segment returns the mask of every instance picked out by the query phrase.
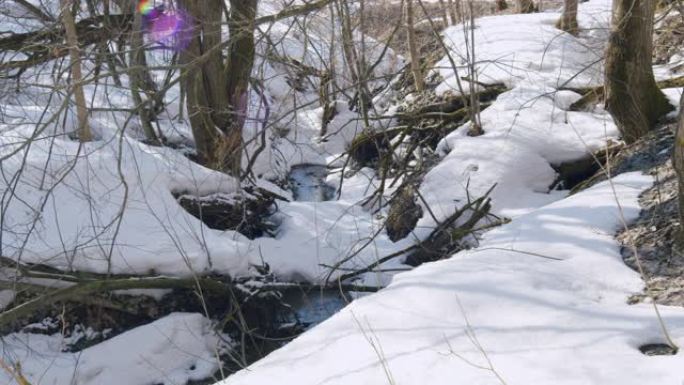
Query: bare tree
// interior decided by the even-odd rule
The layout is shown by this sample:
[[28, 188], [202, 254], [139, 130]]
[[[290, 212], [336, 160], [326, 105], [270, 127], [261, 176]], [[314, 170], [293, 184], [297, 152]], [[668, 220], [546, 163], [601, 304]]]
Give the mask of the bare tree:
[[576, 35], [578, 34], [578, 24], [577, 20], [578, 4], [578, 0], [564, 0], [564, 6], [563, 11], [561, 17], [558, 21], [556, 26], [560, 29], [571, 34]]
[[508, 5], [506, 1], [507, 0], [496, 0], [496, 10], [499, 11], [503, 11], [507, 9], [508, 9]]
[[652, 68], [653, 31], [655, 0], [613, 0], [613, 11], [612, 29], [606, 54], [605, 82], [606, 96], [606, 107], [613, 117], [625, 141], [633, 142], [650, 130], [660, 117], [672, 109], [666, 98], [656, 84]]
[[447, 27], [450, 25], [449, 20], [449, 10], [448, 6], [445, 1], [446, 0], [439, 0], [440, 10], [441, 16], [445, 27]]
[[186, 48], [180, 55], [180, 63], [185, 66], [182, 85], [186, 94], [186, 101], [189, 118], [199, 157], [209, 166], [239, 176], [242, 145], [242, 130], [247, 110], [249, 81], [252, 69], [255, 52], [254, 29], [256, 14], [257, 0], [232, 0], [229, 20], [230, 40], [228, 44], [228, 55], [225, 62], [221, 50], [222, 42], [221, 25], [225, 7], [221, 0], [209, 0], [200, 2], [192, 0], [179, 0], [190, 16], [190, 23], [193, 34]]
[[421, 68], [420, 59], [416, 38], [414, 23], [414, 15], [413, 0], [407, 0], [405, 12], [405, 17], [407, 33], [407, 39], [409, 50], [411, 70], [414, 80], [415, 87], [418, 92], [423, 91], [425, 86]]
[[448, 9], [451, 20], [451, 25], [456, 24], [460, 22], [461, 20], [461, 5], [460, 0], [448, 0]]
[[88, 112], [82, 83], [83, 78], [81, 66], [80, 50], [74, 15], [72, 12], [73, 0], [61, 0], [60, 5], [61, 19], [64, 25], [70, 60], [70, 65], [72, 89], [76, 105], [77, 118], [78, 122], [78, 136], [81, 142], [87, 142], [92, 140], [92, 135], [88, 121]]
[[[153, 97], [155, 86], [147, 69], [147, 62], [144, 49], [143, 24], [143, 15], [139, 12], [135, 12], [130, 39], [131, 43], [130, 62], [130, 69], [129, 73], [132, 98], [137, 107], [138, 114], [146, 138], [150, 143], [161, 144], [152, 125], [152, 108], [144, 103], [140, 94], [141, 90], [152, 91], [147, 93], [148, 98]], [[126, 8], [134, 13], [136, 5], [135, 2], [129, 0]]]

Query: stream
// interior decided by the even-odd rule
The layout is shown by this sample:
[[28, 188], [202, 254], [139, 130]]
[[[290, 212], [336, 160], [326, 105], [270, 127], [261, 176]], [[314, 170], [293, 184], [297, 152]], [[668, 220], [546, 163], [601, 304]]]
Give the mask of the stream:
[[[331, 289], [332, 290], [288, 290], [283, 293], [283, 302], [291, 306], [293, 313], [288, 321], [298, 322], [306, 328], [311, 327], [327, 319], [346, 305], [347, 301], [339, 291]], [[288, 177], [288, 181], [291, 187], [293, 195], [295, 201], [306, 202], [321, 202], [333, 199], [335, 191], [334, 187], [326, 183], [328, 172], [326, 165], [308, 164], [299, 164], [292, 167]]]
[[296, 201], [319, 202], [331, 200], [335, 192], [335, 188], [325, 182], [328, 172], [326, 165], [304, 164], [292, 166], [288, 177], [288, 181], [292, 189], [294, 200]]

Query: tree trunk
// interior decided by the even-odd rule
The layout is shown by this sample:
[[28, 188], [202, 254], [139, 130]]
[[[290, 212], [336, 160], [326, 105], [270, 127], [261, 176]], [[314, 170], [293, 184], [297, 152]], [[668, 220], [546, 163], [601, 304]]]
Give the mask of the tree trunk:
[[565, 0], [563, 12], [560, 18], [557, 23], [557, 28], [576, 36], [578, 33], [577, 10], [578, 12], [578, 0]]
[[[130, 69], [129, 73], [131, 90], [131, 94], [137, 110], [145, 136], [148, 142], [152, 144], [161, 144], [152, 125], [154, 104], [152, 99], [156, 97], [155, 93], [146, 92], [147, 98], [147, 106], [141, 96], [140, 92], [144, 90], [155, 92], [155, 86], [147, 69], [147, 63], [144, 49], [143, 26], [143, 16], [140, 12], [136, 12], [134, 17], [131, 34]], [[134, 12], [136, 4], [131, 0], [127, 8]]]
[[414, 15], [413, 0], [407, 0], [406, 7], [406, 17], [407, 39], [409, 50], [411, 70], [413, 75], [416, 90], [420, 92], [424, 90], [424, 81], [421, 69], [419, 52], [418, 50], [414, 25]]
[[[258, 0], [230, 0], [231, 7], [230, 18], [228, 23], [230, 36], [229, 54], [225, 68], [229, 100], [232, 114], [230, 130], [225, 133], [219, 149], [225, 163], [224, 167], [232, 171], [235, 175], [239, 175], [242, 152], [242, 135], [243, 127], [247, 117], [249, 101], [249, 85], [255, 54], [255, 48], [254, 31]], [[220, 25], [217, 29], [220, 35]]]
[[354, 41], [354, 30], [356, 29], [352, 22], [354, 18], [352, 10], [348, 1], [344, 0], [339, 0], [334, 2], [337, 9], [338, 16], [341, 20], [341, 30], [342, 46], [345, 59], [353, 85], [355, 89], [355, 94], [351, 102], [351, 106], [355, 106], [361, 114], [363, 119], [364, 127], [370, 126], [369, 111], [372, 107], [372, 100], [370, 91], [368, 88], [368, 68], [363, 59], [363, 55], [360, 54]]
[[444, 25], [444, 29], [450, 25], [449, 22], [448, 14], [449, 12], [448, 7], [444, 0], [439, 0], [439, 2], [441, 13], [440, 11], [441, 15]]
[[496, 10], [499, 11], [503, 11], [507, 9], [508, 7], [506, 0], [496, 0]]
[[517, 10], [516, 8], [517, 13], [533, 13], [538, 11], [538, 9], [533, 0], [517, 0]]
[[684, 254], [684, 226], [680, 225], [684, 223], [684, 93], [680, 100], [680, 111], [678, 125], [675, 140], [673, 156], [673, 165], [676, 172], [679, 188], [678, 198], [679, 204], [679, 210], [680, 230], [676, 239], [677, 241], [676, 246], [680, 254]]
[[87, 142], [93, 140], [88, 121], [88, 114], [82, 81], [83, 79], [80, 58], [80, 52], [74, 16], [71, 11], [73, 0], [60, 0], [61, 18], [65, 28], [66, 41], [69, 48], [71, 78], [72, 88], [75, 100], [76, 106], [78, 125], [78, 135], [81, 142]]
[[655, 0], [615, 0], [613, 4], [613, 14], [612, 29], [606, 54], [605, 82], [606, 94], [606, 107], [613, 117], [625, 141], [631, 143], [650, 131], [659, 118], [672, 109], [663, 93], [657, 88], [652, 69], [652, 44]]
[[242, 129], [247, 116], [249, 82], [255, 53], [254, 30], [257, 4], [257, 0], [232, 0], [229, 24], [230, 37], [228, 57], [224, 65], [224, 58], [219, 47], [222, 43], [221, 38], [221, 24], [223, 12], [223, 4], [221, 0], [208, 0], [200, 2], [193, 0], [179, 0], [180, 4], [188, 13], [193, 34], [186, 49], [180, 54], [180, 63], [184, 66], [182, 86], [185, 90], [188, 115], [196, 144], [198, 155], [209, 167], [228, 172], [235, 176], [239, 175], [242, 152]]
[[461, 18], [457, 16], [460, 15], [460, 1], [448, 0], [448, 7], [449, 13], [451, 20], [451, 24], [454, 25], [459, 23], [461, 19]]
[[[225, 110], [228, 106], [228, 97], [225, 83], [221, 51], [215, 48], [220, 41], [220, 36], [211, 36], [211, 25], [220, 24], [222, 12], [220, 0], [209, 0], [201, 2], [190, 0], [179, 0], [181, 7], [187, 11], [190, 18], [188, 28], [192, 35], [180, 56], [179, 61], [182, 67], [182, 86], [186, 93], [186, 104], [190, 123], [195, 141], [197, 154], [201, 161], [211, 167], [216, 167], [219, 163], [216, 157], [218, 137], [227, 124], [228, 118]], [[194, 62], [204, 55], [204, 59], [198, 63]]]

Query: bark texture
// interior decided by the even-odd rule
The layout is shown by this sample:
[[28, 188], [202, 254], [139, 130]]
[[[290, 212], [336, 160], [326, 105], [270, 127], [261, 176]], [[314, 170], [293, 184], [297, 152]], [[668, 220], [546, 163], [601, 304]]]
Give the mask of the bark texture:
[[[684, 224], [684, 95], [682, 95], [680, 102], [680, 111], [674, 147], [673, 160], [673, 164], [676, 172], [679, 188], [678, 198], [679, 204], [679, 212], [680, 224]], [[684, 227], [680, 226], [680, 233], [677, 240], [677, 247], [680, 254], [684, 252]]]
[[257, 0], [232, 0], [229, 23], [230, 37], [228, 44], [228, 57], [224, 60], [222, 53], [221, 26], [223, 11], [223, 3], [219, 0], [196, 1], [192, 0], [178, 0], [191, 17], [188, 22], [191, 35], [187, 46], [180, 55], [180, 63], [184, 66], [182, 86], [186, 94], [186, 104], [198, 155], [208, 166], [238, 176], [240, 169], [242, 138], [242, 129], [246, 118], [249, 82], [254, 56], [254, 30]]
[[656, 84], [652, 69], [653, 31], [655, 0], [614, 0], [613, 5], [613, 14], [612, 29], [606, 54], [605, 82], [606, 94], [606, 107], [613, 117], [625, 141], [631, 143], [650, 131], [660, 117], [670, 111], [672, 107]]
[[[129, 74], [131, 89], [131, 94], [146, 138], [150, 143], [157, 144], [161, 144], [152, 125], [152, 121], [155, 115], [153, 111], [157, 103], [145, 105], [145, 101], [141, 98], [141, 92], [145, 92], [148, 100], [156, 98], [156, 86], [147, 68], [147, 64], [145, 52], [143, 32], [143, 15], [137, 12], [134, 17], [130, 40], [131, 47], [130, 56], [130, 69]], [[130, 0], [127, 8], [134, 11], [136, 3]]]
[[425, 87], [421, 67], [416, 35], [414, 25], [414, 13], [413, 2], [412, 0], [408, 0], [406, 4], [406, 10], [405, 14], [407, 33], [407, 39], [409, 50], [411, 70], [414, 80], [415, 87], [418, 92], [423, 91]]
[[561, 17], [558, 21], [557, 28], [574, 35], [577, 35], [579, 31], [577, 19], [578, 5], [578, 0], [564, 0], [564, 6], [563, 11]]
[[517, 0], [516, 5], [516, 9], [517, 13], [533, 13], [538, 11], [538, 9], [533, 0]]
[[461, 15], [461, 7], [460, 0], [447, 0], [448, 6], [449, 15], [451, 20], [451, 25], [453, 25], [458, 24], [461, 20], [460, 13]]
[[445, 28], [449, 26], [449, 16], [448, 18], [449, 12], [448, 6], [445, 1], [446, 0], [439, 0], [439, 2], [440, 8], [442, 12], [441, 13], [442, 20]]
[[506, 0], [496, 0], [496, 10], [499, 11], [503, 11], [507, 9], [508, 7]]

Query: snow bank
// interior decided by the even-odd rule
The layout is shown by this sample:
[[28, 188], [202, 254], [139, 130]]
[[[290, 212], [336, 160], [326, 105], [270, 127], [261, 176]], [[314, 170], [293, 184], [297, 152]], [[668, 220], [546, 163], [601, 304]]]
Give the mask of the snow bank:
[[[76, 142], [58, 138], [30, 140], [34, 127], [22, 126], [0, 136], [0, 157], [9, 157], [2, 162], [3, 174], [12, 177], [0, 188], [3, 192], [2, 255], [24, 262], [49, 264], [68, 271], [73, 270], [122, 273], [143, 273], [149, 271], [172, 274], [189, 274], [192, 269], [203, 271], [212, 267], [211, 255], [234, 254], [241, 236], [221, 237], [220, 232], [206, 231], [201, 223], [179, 206], [172, 192], [186, 192], [198, 194], [223, 193], [230, 194], [238, 191], [238, 184], [233, 178], [197, 165], [175, 150], [148, 146], [129, 138], [91, 143], [81, 146]], [[226, 271], [247, 272], [246, 258], [217, 259], [218, 268]]]
[[[602, 84], [603, 71], [601, 64], [609, 30], [611, 6], [609, 1], [595, 0], [581, 4], [578, 13], [578, 21], [582, 30], [580, 39], [554, 28], [559, 16], [557, 12], [552, 12], [483, 17], [476, 20], [474, 35], [478, 80], [485, 83], [504, 83], [511, 87], [525, 84], [542, 88], [546, 87], [548, 92], [560, 87], [583, 87]], [[457, 25], [444, 30], [444, 38], [461, 76], [467, 76], [467, 44], [462, 25]], [[447, 55], [435, 65], [435, 69], [444, 79], [438, 90], [444, 92], [458, 92], [452, 66]]]
[[[442, 140], [437, 149], [444, 159], [429, 172], [421, 186], [421, 192], [431, 209], [443, 218], [468, 197], [479, 197], [496, 184], [492, 196], [494, 213], [514, 217], [563, 197], [562, 193], [549, 191], [557, 175], [551, 166], [579, 159], [617, 139], [619, 134], [610, 116], [600, 108], [591, 113], [569, 111], [570, 105], [581, 96], [565, 88], [601, 85], [603, 69], [601, 65], [610, 17], [609, 1], [597, 0], [581, 4], [578, 16], [582, 31], [578, 38], [553, 27], [559, 16], [556, 12], [484, 17], [476, 20], [474, 35], [478, 80], [484, 83], [503, 83], [512, 89], [500, 95], [493, 104], [481, 113], [481, 124], [485, 134], [478, 137], [468, 137], [468, 124], [455, 131]], [[469, 77], [467, 62], [467, 42], [462, 25], [448, 28], [443, 34], [460, 77]], [[456, 73], [446, 55], [434, 68], [444, 80], [437, 88], [438, 93], [460, 95], [460, 90], [456, 86]], [[431, 227], [434, 221], [430, 218], [423, 218], [418, 226]]]
[[[493, 213], [500, 215], [515, 217], [564, 197], [566, 192], [549, 191], [557, 175], [551, 166], [581, 158], [617, 139], [619, 134], [609, 115], [599, 107], [593, 112], [571, 112], [568, 107], [581, 96], [563, 88], [596, 85], [602, 82], [602, 69], [600, 63], [606, 41], [610, 15], [610, 3], [605, 0], [595, 0], [581, 5], [579, 19], [584, 31], [579, 38], [564, 33], [552, 27], [559, 15], [555, 13], [495, 16], [477, 19], [475, 38], [479, 80], [486, 83], [502, 82], [512, 89], [497, 98], [480, 116], [485, 135], [473, 138], [466, 135], [467, 126], [460, 128], [441, 141], [437, 150], [442, 159], [425, 177], [420, 186], [420, 191], [431, 211], [439, 221], [449, 216], [470, 197], [479, 197], [496, 184], [492, 195]], [[285, 221], [280, 245], [297, 244], [297, 259], [285, 260], [275, 257], [276, 253], [264, 253], [266, 260], [279, 271], [298, 272], [309, 278], [325, 276], [327, 269], [322, 267], [347, 258], [368, 243], [365, 249], [343, 265], [348, 268], [363, 267], [426, 236], [436, 224], [431, 215], [423, 215], [412, 235], [394, 245], [379, 228], [382, 222], [359, 209], [355, 204], [372, 191], [368, 187], [377, 183], [373, 174], [363, 170], [354, 177], [344, 182], [340, 201], [315, 204], [289, 204], [281, 207]], [[461, 76], [467, 76], [464, 59], [466, 43], [461, 26], [454, 26], [443, 32]], [[446, 56], [434, 68], [445, 81], [437, 89], [447, 93], [449, 82], [455, 82], [454, 72]], [[365, 277], [370, 284], [385, 282], [387, 278], [373, 273]], [[397, 267], [399, 260], [393, 260], [382, 267]], [[329, 178], [338, 183], [339, 174]], [[259, 242], [262, 247], [270, 241]]]
[[[179, 206], [172, 193], [189, 193], [201, 195], [240, 193], [238, 183], [233, 179], [195, 164], [183, 156], [184, 148], [179, 150], [147, 146], [139, 141], [143, 138], [137, 117], [115, 110], [134, 108], [126, 87], [129, 79], [122, 74], [124, 88], [120, 89], [109, 83], [88, 84], [85, 88], [86, 98], [96, 107], [115, 111], [93, 111], [90, 118], [91, 127], [98, 140], [82, 147], [64, 135], [77, 126], [73, 111], [62, 112], [66, 103], [62, 95], [51, 94], [49, 86], [67, 86], [68, 71], [53, 75], [49, 64], [23, 74], [20, 92], [15, 92], [15, 80], [0, 80], [0, 88], [9, 91], [0, 108], [0, 156], [3, 176], [0, 185], [0, 255], [24, 262], [43, 263], [62, 269], [112, 273], [188, 275], [192, 272], [214, 272], [233, 275], [247, 275], [251, 264], [271, 263], [277, 273], [314, 279], [323, 270], [317, 262], [332, 263], [340, 257], [339, 245], [359, 243], [375, 222], [367, 212], [359, 223], [349, 216], [339, 223], [335, 220], [351, 211], [350, 204], [330, 204], [325, 219], [318, 217], [316, 205], [284, 204], [279, 218], [285, 225], [278, 238], [252, 241], [235, 232], [209, 229]], [[357, 113], [350, 110], [344, 101], [337, 101], [338, 114], [328, 128], [329, 136], [320, 139], [321, 131], [317, 76], [303, 75], [295, 63], [300, 63], [318, 71], [326, 69], [327, 62], [344, 63], [342, 48], [338, 43], [339, 23], [328, 19], [325, 10], [307, 17], [305, 22], [286, 19], [267, 25], [261, 25], [256, 33], [259, 42], [254, 77], [264, 80], [262, 92], [252, 89], [250, 114], [244, 133], [250, 158], [262, 144], [265, 149], [251, 170], [259, 177], [285, 177], [293, 165], [304, 163], [326, 164], [341, 153], [361, 127]], [[155, 123], [169, 140], [182, 146], [192, 142], [189, 125], [177, 120], [179, 89], [173, 86], [167, 93], [168, 108]], [[381, 58], [383, 44], [364, 36], [368, 62], [378, 62], [371, 87], [382, 86], [385, 78], [399, 69], [403, 61], [390, 50]], [[38, 28], [38, 23], [0, 16], [0, 24], [15, 32]], [[343, 235], [319, 247], [310, 242], [319, 232], [331, 228]], [[150, 66], [167, 65], [171, 55], [157, 50], [147, 54]], [[281, 10], [284, 5], [277, 1], [260, 1], [259, 15], [267, 15]], [[352, 84], [348, 74], [337, 64], [338, 85], [344, 88]], [[159, 82], [164, 81], [165, 71], [157, 70], [151, 74]], [[91, 74], [95, 64], [84, 60], [84, 73]], [[2, 4], [16, 14], [21, 7]], [[10, 51], [2, 60], [17, 60]], [[263, 141], [260, 133], [266, 124], [267, 132]]]
[[[510, 224], [488, 233], [478, 249], [458, 253], [448, 260], [428, 264], [397, 276], [387, 288], [376, 294], [356, 300], [339, 313], [286, 346], [225, 381], [221, 385], [264, 384], [276, 378], [283, 384], [501, 384], [500, 376], [507, 384], [674, 384], [682, 381], [684, 374], [682, 356], [648, 357], [638, 351], [640, 344], [662, 341], [659, 326], [651, 306], [646, 304], [628, 306], [626, 296], [642, 288], [640, 277], [623, 263], [613, 234], [621, 225], [616, 195], [628, 222], [640, 212], [637, 197], [651, 182], [651, 178], [633, 173], [620, 176], [613, 180], [614, 187], [605, 182], [579, 194], [519, 217]], [[677, 308], [660, 308], [676, 343], [684, 344], [684, 310]]]
[[[147, 325], [139, 327], [82, 351], [74, 353], [62, 352], [68, 341], [60, 334], [50, 335], [15, 333], [2, 338], [2, 358], [6, 363], [21, 363], [21, 373], [33, 384], [68, 385], [113, 385], [184, 384], [191, 380], [200, 380], [212, 376], [218, 369], [217, 352], [222, 351], [222, 343], [212, 330], [210, 321], [199, 314], [175, 313]], [[16, 384], [3, 370], [0, 378], [3, 384]]]
[[[383, 213], [373, 214], [358, 203], [372, 192], [378, 178], [367, 168], [344, 181], [340, 199], [333, 202], [281, 202], [275, 219], [281, 223], [276, 237], [250, 240], [235, 232], [211, 230], [182, 210], [173, 197], [172, 192], [231, 193], [238, 191], [236, 181], [187, 161], [180, 151], [150, 147], [140, 143], [139, 127], [127, 125], [128, 115], [111, 112], [94, 112], [92, 121], [101, 139], [81, 148], [51, 125], [42, 132], [35, 123], [44, 112], [39, 106], [50, 98], [37, 88], [28, 88], [4, 106], [0, 153], [3, 158], [2, 207], [2, 255], [27, 262], [39, 262], [66, 269], [117, 273], [187, 275], [192, 271], [247, 275], [250, 265], [267, 263], [278, 277], [319, 281], [326, 277], [332, 266], [344, 260], [343, 268], [362, 267], [414, 243], [434, 227], [432, 216], [424, 215], [413, 235], [393, 244], [382, 229]], [[548, 190], [556, 176], [550, 164], [576, 159], [618, 137], [608, 115], [599, 109], [594, 113], [566, 111], [578, 95], [558, 88], [600, 83], [600, 66], [595, 63], [602, 52], [609, 13], [607, 0], [595, 0], [580, 6], [580, 23], [587, 29], [578, 39], [553, 28], [557, 13], [492, 17], [477, 20], [476, 39], [479, 79], [486, 82], [503, 81], [512, 88], [482, 113], [483, 137], [467, 138], [464, 127], [452, 133], [437, 146], [442, 161], [428, 173], [419, 189], [438, 220], [451, 214], [468, 196], [477, 197], [497, 183], [493, 196], [494, 213], [514, 217], [563, 197], [563, 193]], [[252, 91], [252, 114], [245, 132], [250, 154], [263, 144], [265, 149], [255, 165], [256, 176], [281, 176], [298, 163], [339, 164], [339, 156], [361, 127], [357, 114], [341, 101], [336, 102], [338, 114], [328, 128], [328, 134], [322, 138], [316, 76], [300, 79], [295, 68], [281, 58], [295, 59], [320, 71], [331, 56], [337, 64], [344, 61], [338, 44], [330, 48], [332, 22], [323, 14], [309, 18], [305, 29], [286, 20], [260, 30], [277, 43], [268, 56], [262, 44], [254, 75], [264, 79], [263, 95]], [[129, 108], [128, 94], [110, 87], [89, 86], [86, 97], [99, 105]], [[190, 129], [169, 113], [158, 120], [164, 131], [180, 143]], [[457, 61], [465, 49], [464, 35], [457, 25], [444, 33]], [[391, 53], [375, 69], [380, 78], [399, 68], [402, 60]], [[444, 59], [435, 67], [445, 80], [444, 89], [454, 75]], [[382, 45], [367, 39], [369, 61], [375, 60]], [[279, 3], [261, 1], [262, 15], [279, 9]], [[265, 139], [256, 134], [268, 114], [270, 125]], [[49, 75], [25, 75], [37, 83], [53, 81]], [[48, 117], [59, 108], [63, 100], [53, 100], [47, 108]], [[341, 85], [351, 84], [347, 73], [339, 72]], [[384, 284], [388, 278], [372, 276], [367, 280]], [[167, 98], [176, 100], [178, 89], [172, 89]], [[152, 56], [150, 63], [163, 62], [163, 56]], [[295, 114], [291, 108], [313, 103]], [[383, 267], [395, 267], [401, 262], [396, 259]], [[293, 87], [291, 82], [301, 80], [301, 87]], [[339, 171], [329, 181], [339, 182]]]

